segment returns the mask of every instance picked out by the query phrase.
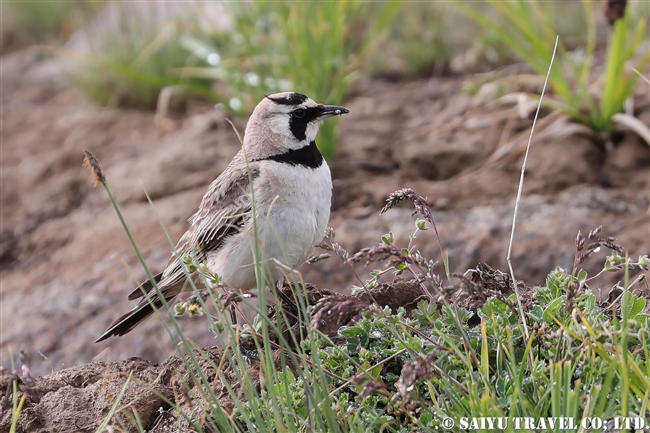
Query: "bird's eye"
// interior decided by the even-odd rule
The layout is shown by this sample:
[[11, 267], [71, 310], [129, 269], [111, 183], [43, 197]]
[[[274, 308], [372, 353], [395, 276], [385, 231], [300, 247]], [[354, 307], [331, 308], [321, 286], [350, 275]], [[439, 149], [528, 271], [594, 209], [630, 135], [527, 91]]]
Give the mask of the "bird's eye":
[[295, 118], [300, 119], [304, 117], [305, 115], [305, 110], [301, 108], [298, 108], [292, 112], [292, 116]]

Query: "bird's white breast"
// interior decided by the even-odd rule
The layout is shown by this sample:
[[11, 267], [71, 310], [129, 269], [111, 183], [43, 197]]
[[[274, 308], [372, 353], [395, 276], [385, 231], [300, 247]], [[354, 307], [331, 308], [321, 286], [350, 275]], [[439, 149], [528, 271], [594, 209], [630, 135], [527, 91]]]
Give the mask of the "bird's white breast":
[[[276, 281], [291, 268], [297, 268], [305, 262], [313, 251], [313, 244], [322, 240], [330, 215], [332, 189], [331, 172], [325, 161], [320, 167], [314, 169], [303, 166], [268, 160], [259, 162], [259, 175], [254, 181], [254, 205], [256, 217], [256, 227], [248, 226], [246, 231], [231, 237], [222, 250], [208, 259], [208, 267], [222, 277], [225, 283], [235, 287], [246, 288], [255, 287], [254, 263], [252, 245], [254, 238], [263, 247], [260, 251], [264, 263], [268, 265]], [[252, 235], [256, 230], [256, 238]]]
[[[313, 244], [322, 240], [324, 231], [329, 221], [332, 191], [331, 173], [325, 161], [320, 167], [313, 169], [298, 165], [294, 166], [289, 164], [272, 161], [266, 161], [261, 164], [260, 178], [256, 181], [256, 193], [260, 198], [264, 214], [259, 216], [265, 221], [261, 240], [268, 245], [267, 253], [278, 259], [287, 256], [292, 267], [298, 266], [307, 259], [311, 253]], [[286, 251], [278, 251], [282, 247]]]

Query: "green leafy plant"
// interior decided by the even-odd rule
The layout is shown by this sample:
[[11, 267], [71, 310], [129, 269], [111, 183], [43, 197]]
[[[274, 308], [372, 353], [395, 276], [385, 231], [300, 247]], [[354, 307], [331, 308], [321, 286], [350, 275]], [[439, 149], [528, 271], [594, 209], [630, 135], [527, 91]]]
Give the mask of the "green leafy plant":
[[[240, 113], [249, 112], [266, 94], [289, 90], [299, 91], [322, 103], [340, 104], [371, 53], [379, 47], [381, 33], [396, 18], [402, 0], [391, 0], [387, 2], [375, 3], [366, 1], [348, 2], [283, 1], [279, 2], [232, 2], [224, 4], [232, 19], [232, 30], [222, 33], [216, 33], [212, 39], [186, 37], [183, 42], [187, 48], [210, 63], [212, 67], [187, 70], [190, 75], [222, 80], [232, 95], [228, 108]], [[319, 134], [319, 147], [326, 158], [331, 161], [335, 156], [335, 122], [327, 122]]]
[[[594, 2], [582, 0], [587, 24], [587, 37], [585, 49], [569, 51], [565, 46], [561, 33], [556, 64], [549, 76], [549, 84], [553, 94], [545, 100], [546, 104], [601, 133], [611, 132], [614, 116], [621, 111], [626, 100], [633, 95], [638, 77], [629, 67], [631, 62], [637, 70], [643, 70], [650, 60], [650, 53], [635, 57], [640, 46], [646, 36], [647, 17], [634, 16], [629, 10], [619, 19], [614, 22], [608, 42], [604, 72], [594, 78], [594, 61], [597, 45], [595, 7]], [[553, 17], [543, 3], [536, 0], [518, 0], [510, 2], [486, 0], [497, 18], [490, 18], [469, 4], [458, 2], [453, 3], [471, 17], [481, 26], [489, 30], [514, 53], [531, 65], [538, 74], [544, 75], [553, 53], [553, 41], [559, 32], [553, 24]], [[601, 91], [594, 92], [594, 82]]]

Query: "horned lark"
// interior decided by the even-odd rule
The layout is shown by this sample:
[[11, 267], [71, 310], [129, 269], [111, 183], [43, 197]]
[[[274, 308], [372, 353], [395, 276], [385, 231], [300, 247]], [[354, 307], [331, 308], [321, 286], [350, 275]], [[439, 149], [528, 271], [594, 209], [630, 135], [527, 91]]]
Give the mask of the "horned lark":
[[[287, 271], [304, 263], [311, 253], [314, 244], [322, 239], [330, 214], [332, 187], [330, 169], [315, 144], [317, 132], [325, 119], [350, 112], [346, 108], [319, 104], [300, 93], [286, 92], [267, 96], [257, 105], [246, 126], [243, 147], [226, 169], [210, 186], [197, 211], [190, 219], [190, 228], [180, 239], [166, 269], [154, 278], [165, 300], [170, 301], [182, 291], [187, 281], [182, 258], [189, 256], [206, 265], [210, 272], [219, 276], [225, 285], [246, 290], [256, 287], [255, 264], [252, 241], [261, 245], [258, 257], [263, 257], [274, 282], [280, 280]], [[129, 300], [142, 299], [131, 311], [115, 320], [96, 342], [127, 333], [163, 304], [150, 281], [145, 281], [128, 296]]]

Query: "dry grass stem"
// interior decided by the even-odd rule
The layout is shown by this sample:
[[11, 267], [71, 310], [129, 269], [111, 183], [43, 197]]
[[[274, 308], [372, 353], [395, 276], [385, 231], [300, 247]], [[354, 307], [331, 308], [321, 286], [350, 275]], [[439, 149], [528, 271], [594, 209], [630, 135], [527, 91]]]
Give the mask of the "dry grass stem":
[[[542, 90], [540, 98], [533, 122], [522, 166], [520, 179], [515, 206], [511, 233], [507, 256], [507, 260], [511, 276], [513, 282], [517, 282], [512, 265], [511, 256], [518, 211], [522, 193], [525, 174], [525, 170], [528, 156], [531, 145], [532, 139], [537, 121], [549, 78], [555, 57], [559, 40], [559, 34], [556, 38], [552, 56]], [[529, 332], [517, 284], [515, 283], [514, 286], [516, 294], [526, 340], [529, 340]], [[532, 352], [531, 359], [532, 361]]]

